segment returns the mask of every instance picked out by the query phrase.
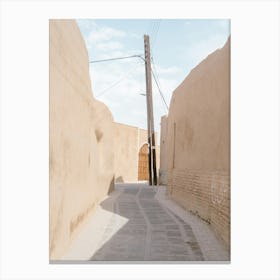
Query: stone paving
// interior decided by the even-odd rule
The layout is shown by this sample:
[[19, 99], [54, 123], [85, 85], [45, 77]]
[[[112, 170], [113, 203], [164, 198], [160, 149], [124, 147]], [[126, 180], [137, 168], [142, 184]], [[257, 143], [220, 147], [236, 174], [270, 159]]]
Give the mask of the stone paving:
[[228, 263], [230, 260], [230, 255], [221, 242], [217, 238], [210, 225], [181, 207], [166, 195], [166, 186], [151, 187], [143, 183], [136, 183], [134, 184], [116, 184], [114, 191], [104, 198], [102, 202], [98, 205], [93, 213], [89, 215], [83, 226], [72, 241], [66, 253], [60, 259], [55, 261], [59, 263], [89, 263], [142, 262], [148, 263], [153, 262], [203, 262]]
[[[168, 207], [166, 207], [155, 198], [156, 193], [156, 189], [145, 184], [121, 184], [116, 186], [116, 190], [120, 192], [113, 202], [111, 211], [118, 215], [126, 218], [127, 222], [106, 242], [91, 256], [90, 261], [204, 261], [205, 259], [199, 244], [193, 232], [191, 225], [172, 212]], [[114, 218], [112, 218], [105, 229], [103, 240], [116, 227]]]

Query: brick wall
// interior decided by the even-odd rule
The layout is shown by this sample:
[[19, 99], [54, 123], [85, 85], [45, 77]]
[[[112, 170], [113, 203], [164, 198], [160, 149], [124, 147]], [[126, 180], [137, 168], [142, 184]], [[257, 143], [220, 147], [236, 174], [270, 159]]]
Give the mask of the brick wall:
[[197, 215], [202, 219], [209, 223], [225, 245], [229, 250], [230, 242], [230, 178], [228, 172], [218, 171], [209, 171], [178, 169], [172, 169], [168, 171], [167, 179], [168, 181], [168, 192], [174, 200], [186, 209]]
[[230, 132], [230, 38], [224, 46], [211, 54], [192, 70], [186, 78], [174, 91], [172, 97], [167, 118], [162, 117], [161, 134], [161, 166], [162, 178], [167, 172], [167, 182], [169, 195], [186, 209], [194, 213], [209, 223], [218, 236], [230, 251]]

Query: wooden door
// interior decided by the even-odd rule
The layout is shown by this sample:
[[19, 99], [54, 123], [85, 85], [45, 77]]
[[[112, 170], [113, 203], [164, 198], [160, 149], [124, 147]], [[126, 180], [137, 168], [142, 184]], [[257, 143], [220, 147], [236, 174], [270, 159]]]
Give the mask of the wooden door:
[[148, 161], [148, 144], [144, 144], [141, 148], [139, 152], [138, 163], [138, 180], [149, 180], [149, 176]]

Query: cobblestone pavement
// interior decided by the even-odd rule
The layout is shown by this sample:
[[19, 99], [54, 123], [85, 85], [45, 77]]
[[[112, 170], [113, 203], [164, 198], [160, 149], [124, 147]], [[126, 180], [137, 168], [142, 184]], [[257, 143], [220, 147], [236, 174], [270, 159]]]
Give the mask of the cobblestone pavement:
[[[145, 184], [122, 184], [116, 186], [116, 190], [120, 193], [113, 201], [111, 211], [118, 215], [126, 218], [127, 222], [116, 232], [94, 253], [90, 259], [92, 261], [203, 261], [204, 257], [197, 240], [190, 225], [172, 212], [155, 198], [156, 192], [152, 187]], [[116, 221], [112, 218], [105, 230], [103, 240], [114, 230]]]

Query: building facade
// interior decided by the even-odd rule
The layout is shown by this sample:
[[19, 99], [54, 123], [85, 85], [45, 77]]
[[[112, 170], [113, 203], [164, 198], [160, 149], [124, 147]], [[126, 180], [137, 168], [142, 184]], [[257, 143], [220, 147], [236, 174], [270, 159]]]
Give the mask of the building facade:
[[176, 89], [173, 94], [168, 115], [161, 119], [161, 156], [160, 167], [161, 181], [167, 184], [169, 195], [183, 207], [199, 216], [210, 224], [215, 232], [229, 250], [230, 246], [230, 38], [223, 48], [215, 51], [194, 68], [182, 83]]
[[49, 169], [50, 175], [49, 179], [50, 222], [50, 259], [54, 260], [60, 258], [68, 247], [83, 223], [96, 206], [105, 196], [113, 185], [114, 181], [113, 148], [112, 144], [113, 134], [113, 118], [108, 108], [102, 103], [94, 99], [91, 88], [87, 50], [79, 28], [74, 20], [50, 20], [50, 43], [49, 47], [50, 59], [50, 84], [49, 147]]

